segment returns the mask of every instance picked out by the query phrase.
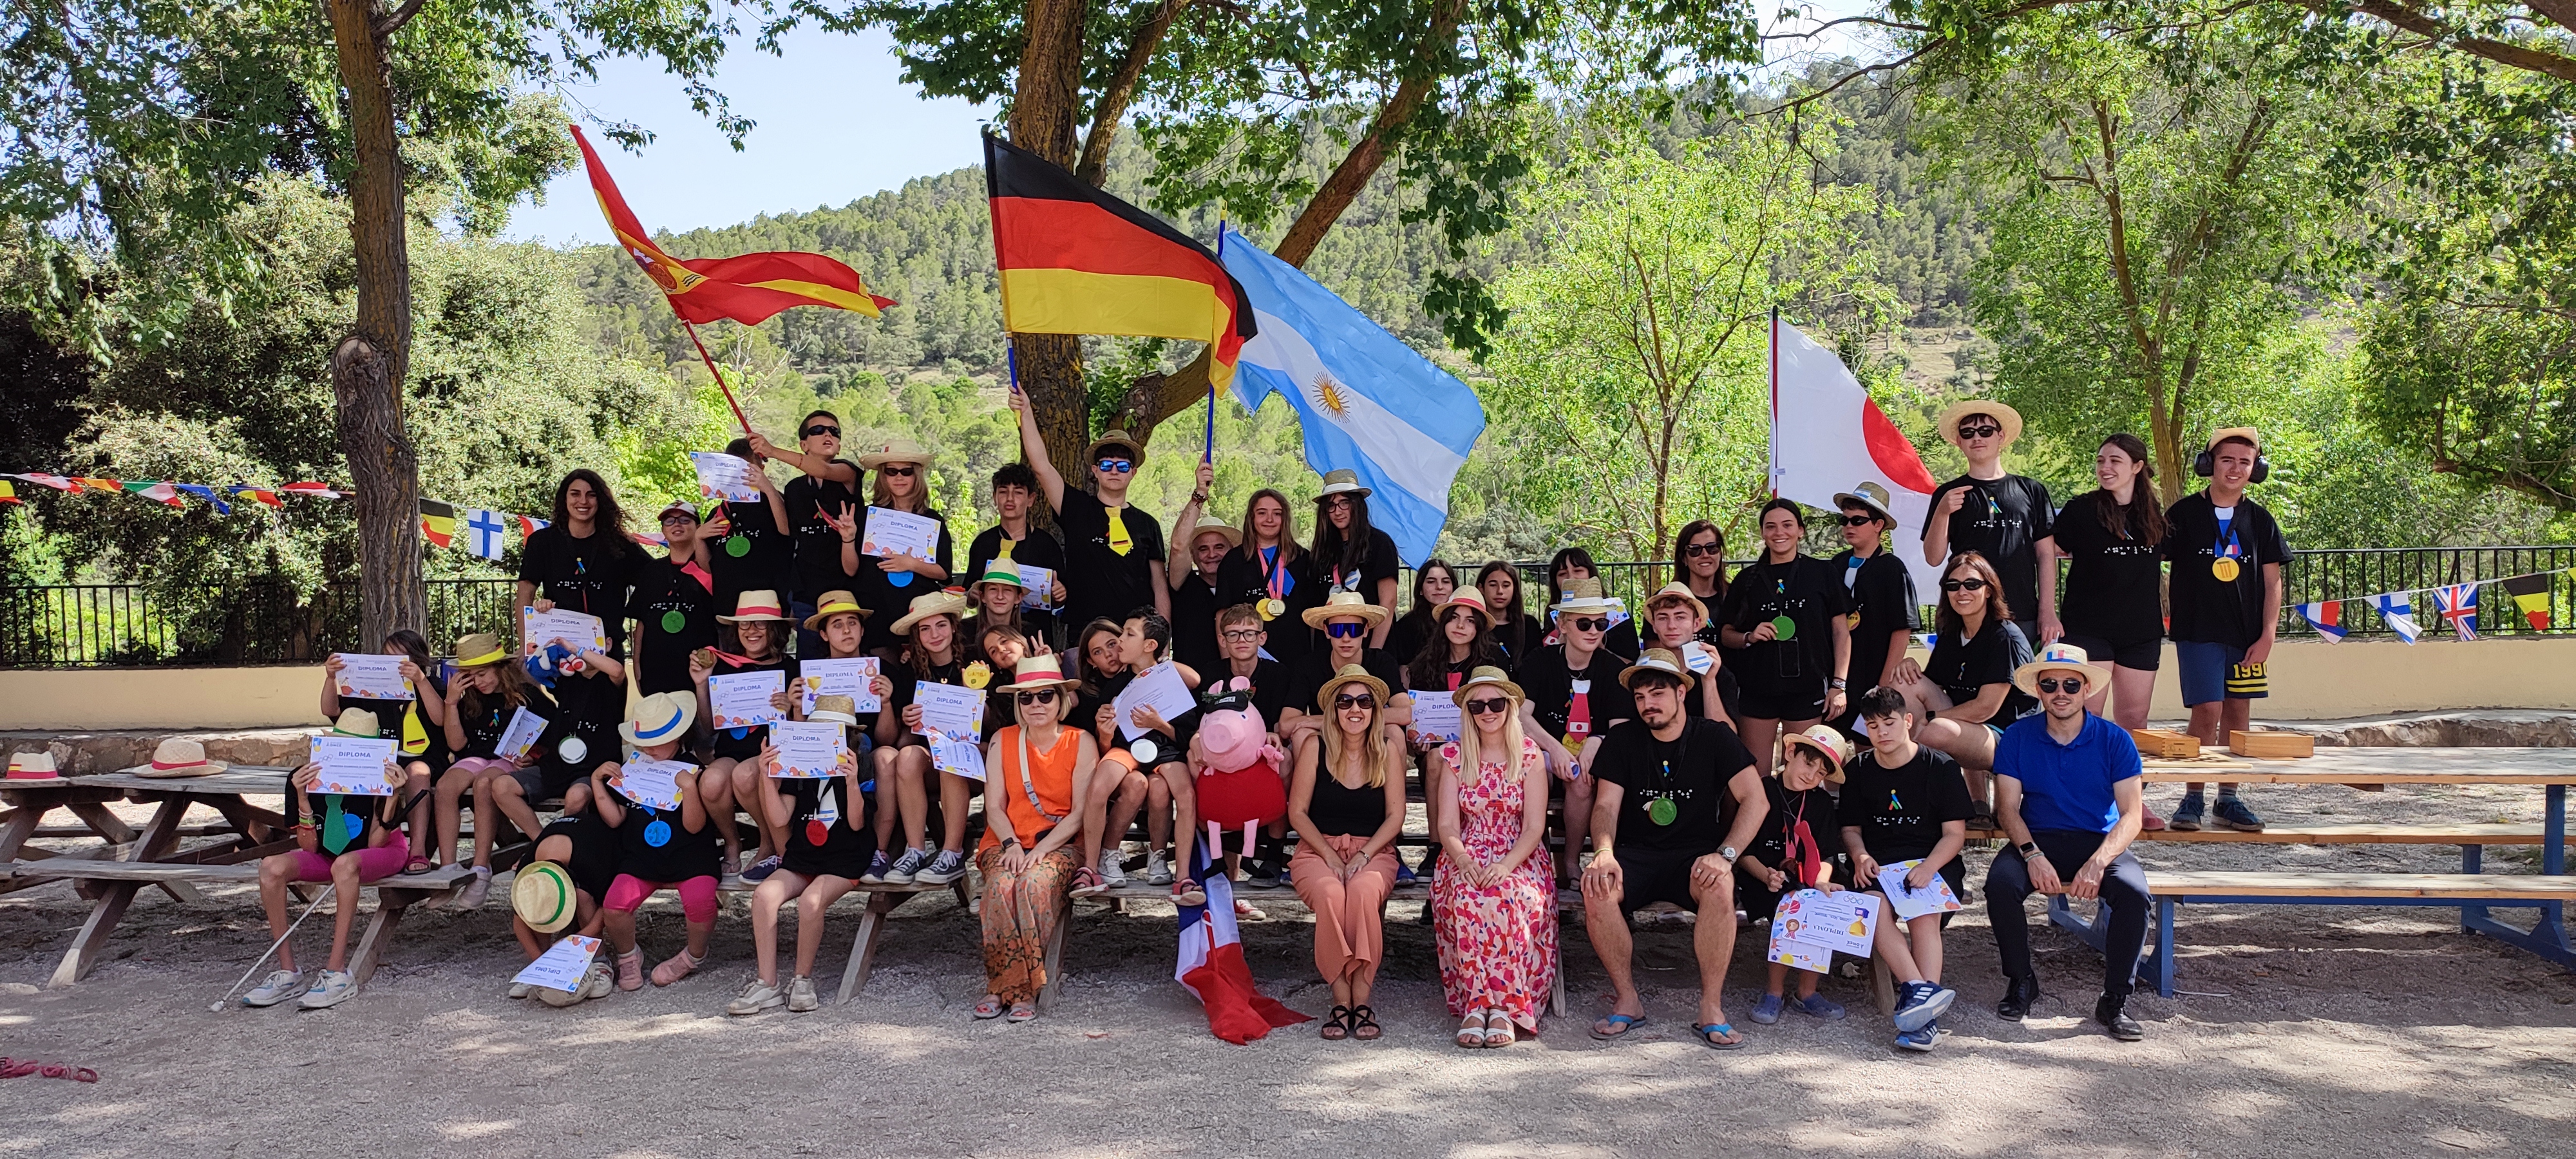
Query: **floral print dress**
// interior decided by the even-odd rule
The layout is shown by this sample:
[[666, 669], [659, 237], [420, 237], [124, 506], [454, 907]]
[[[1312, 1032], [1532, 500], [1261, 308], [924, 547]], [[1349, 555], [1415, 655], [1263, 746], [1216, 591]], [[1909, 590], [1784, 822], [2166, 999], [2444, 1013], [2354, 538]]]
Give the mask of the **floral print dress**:
[[[1458, 1018], [1485, 1007], [1502, 1010], [1519, 1028], [1533, 1033], [1558, 968], [1558, 912], [1547, 852], [1543, 843], [1501, 883], [1487, 886], [1468, 885], [1449, 858], [1439, 864], [1432, 887], [1440, 973], [1450, 1015]], [[1491, 865], [1505, 858], [1523, 833], [1524, 776], [1498, 762], [1486, 760], [1459, 784], [1460, 839], [1477, 865]], [[1536, 743], [1524, 737], [1520, 765], [1524, 771], [1544, 760]], [[1454, 742], [1441, 748], [1441, 757], [1455, 767], [1459, 748]]]

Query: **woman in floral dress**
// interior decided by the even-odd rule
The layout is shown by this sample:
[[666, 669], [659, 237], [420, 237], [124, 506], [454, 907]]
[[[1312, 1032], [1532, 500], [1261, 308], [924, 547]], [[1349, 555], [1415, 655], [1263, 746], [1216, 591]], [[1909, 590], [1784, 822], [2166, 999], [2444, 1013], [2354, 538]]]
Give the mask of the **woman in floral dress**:
[[1545, 833], [1550, 752], [1523, 722], [1524, 694], [1499, 668], [1479, 667], [1452, 694], [1462, 710], [1461, 740], [1440, 748], [1447, 767], [1437, 800], [1444, 851], [1432, 888], [1440, 970], [1450, 1013], [1462, 1019], [1456, 1038], [1461, 1047], [1502, 1047], [1516, 1040], [1516, 1031], [1536, 1032], [1539, 1013], [1558, 968], [1556, 898], [1544, 860], [1534, 858]]

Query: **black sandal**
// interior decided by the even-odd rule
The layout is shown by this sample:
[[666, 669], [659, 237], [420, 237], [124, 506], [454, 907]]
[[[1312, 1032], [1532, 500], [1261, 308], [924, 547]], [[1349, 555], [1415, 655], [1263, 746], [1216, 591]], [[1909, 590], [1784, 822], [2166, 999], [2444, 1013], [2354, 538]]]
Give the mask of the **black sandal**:
[[1320, 1037], [1325, 1040], [1338, 1041], [1347, 1037], [1351, 1029], [1352, 1013], [1349, 1007], [1338, 1004], [1332, 1007], [1319, 1030]]
[[1372, 1007], [1362, 1003], [1350, 1009], [1351, 1022], [1349, 1032], [1351, 1038], [1366, 1041], [1379, 1039], [1382, 1030], [1374, 1017]]

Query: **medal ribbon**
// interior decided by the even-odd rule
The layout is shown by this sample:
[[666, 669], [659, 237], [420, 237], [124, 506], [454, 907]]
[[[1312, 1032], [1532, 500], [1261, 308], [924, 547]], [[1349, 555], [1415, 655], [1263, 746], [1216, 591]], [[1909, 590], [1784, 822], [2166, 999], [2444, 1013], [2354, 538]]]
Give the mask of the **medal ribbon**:
[[1282, 549], [1275, 547], [1262, 549], [1265, 571], [1265, 585], [1270, 599], [1284, 600], [1284, 596], [1293, 589], [1293, 579], [1278, 562]]
[[1123, 557], [1131, 553], [1134, 547], [1134, 541], [1123, 518], [1124, 505], [1105, 507], [1108, 531], [1107, 542], [1111, 552]]
[[2238, 534], [2233, 525], [2233, 516], [2218, 520], [2220, 534], [2213, 548], [2213, 553], [2216, 558], [2232, 558], [2242, 556], [2242, 551]]

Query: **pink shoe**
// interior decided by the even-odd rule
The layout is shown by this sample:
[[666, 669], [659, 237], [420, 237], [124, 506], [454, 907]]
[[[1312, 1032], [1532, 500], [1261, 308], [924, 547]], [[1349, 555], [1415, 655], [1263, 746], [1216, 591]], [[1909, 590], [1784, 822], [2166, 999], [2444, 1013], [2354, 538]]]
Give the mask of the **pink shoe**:
[[2167, 822], [2150, 808], [2142, 805], [2142, 830], [2149, 832], [2164, 831], [2167, 827]]
[[703, 959], [693, 957], [684, 949], [678, 954], [655, 967], [651, 974], [651, 981], [658, 987], [667, 987], [691, 975]]
[[617, 979], [616, 984], [619, 990], [631, 992], [642, 988], [644, 980], [641, 964], [640, 948], [616, 956]]

